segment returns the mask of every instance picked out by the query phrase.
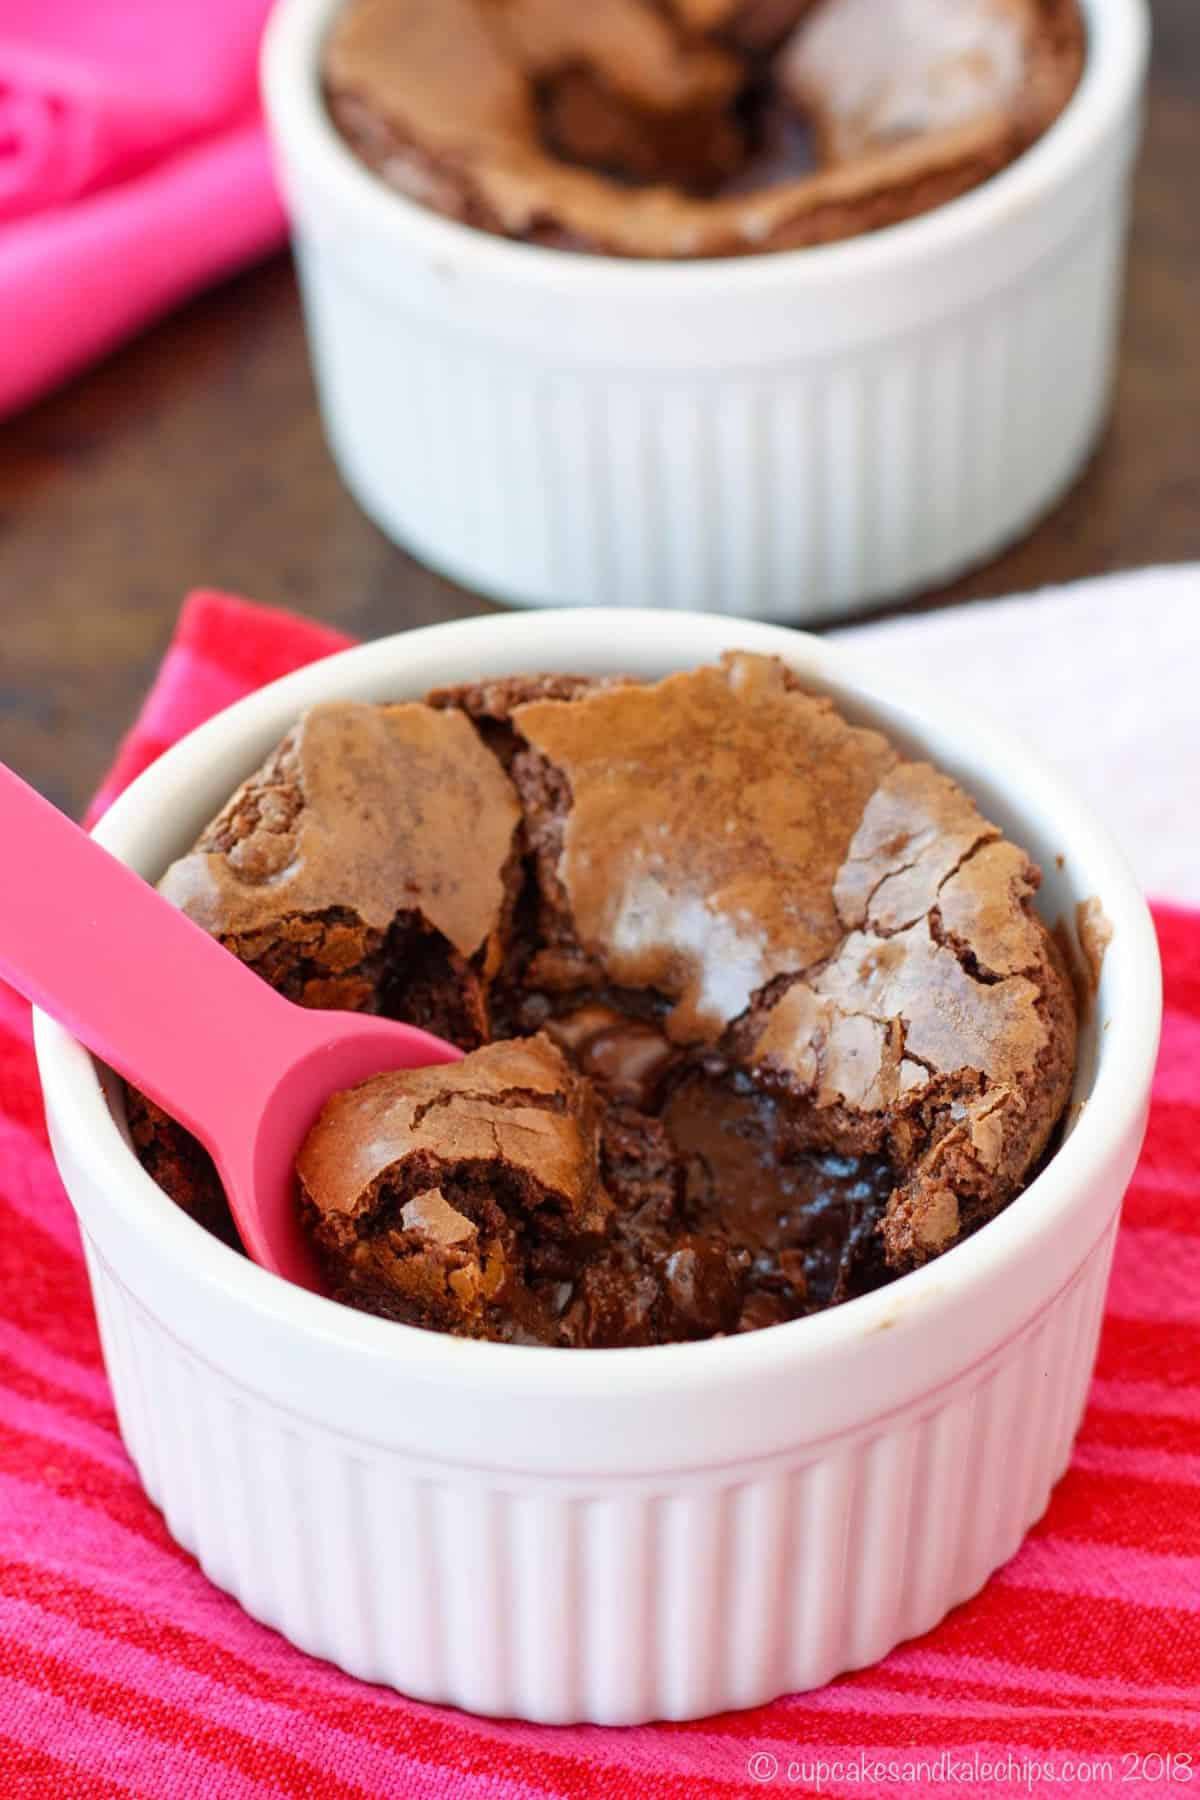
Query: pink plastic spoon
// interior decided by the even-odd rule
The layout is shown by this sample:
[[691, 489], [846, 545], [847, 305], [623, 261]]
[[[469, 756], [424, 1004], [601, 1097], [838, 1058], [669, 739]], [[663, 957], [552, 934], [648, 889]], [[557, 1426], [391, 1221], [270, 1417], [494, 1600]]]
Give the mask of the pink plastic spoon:
[[0, 975], [201, 1140], [215, 1159], [244, 1246], [255, 1262], [295, 1283], [319, 1292], [322, 1283], [295, 1206], [294, 1162], [304, 1138], [327, 1097], [380, 1071], [458, 1061], [458, 1049], [415, 1027], [354, 1013], [306, 1010], [286, 1000], [17, 776], [0, 763], [0, 841], [9, 847], [0, 892]]

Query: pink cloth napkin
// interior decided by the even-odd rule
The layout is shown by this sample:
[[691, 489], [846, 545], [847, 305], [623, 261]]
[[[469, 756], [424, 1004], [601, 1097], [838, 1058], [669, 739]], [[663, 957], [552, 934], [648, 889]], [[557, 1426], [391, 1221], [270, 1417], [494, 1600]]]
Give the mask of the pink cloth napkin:
[[198, 288], [282, 241], [284, 213], [272, 179], [256, 92], [256, 48], [270, 0], [0, 0], [0, 413], [23, 404]]

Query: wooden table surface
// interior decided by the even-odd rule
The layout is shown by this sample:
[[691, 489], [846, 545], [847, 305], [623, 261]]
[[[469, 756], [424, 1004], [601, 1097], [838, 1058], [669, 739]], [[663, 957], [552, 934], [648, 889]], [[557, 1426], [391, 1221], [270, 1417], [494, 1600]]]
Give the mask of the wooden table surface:
[[[367, 636], [484, 610], [482, 601], [410, 561], [365, 520], [338, 482], [319, 433], [290, 266], [282, 256], [203, 297], [67, 388], [0, 428], [0, 755], [68, 809], [80, 812], [155, 671], [183, 593], [191, 586], [217, 586], [314, 614]], [[1200, 308], [1200, 0], [1152, 0], [1156, 30], [1147, 135], [1140, 169], [1120, 381], [1111, 430], [1074, 492], [1033, 536], [985, 568], [918, 605], [984, 597], [1142, 563], [1200, 558], [1200, 359], [1194, 339]]]

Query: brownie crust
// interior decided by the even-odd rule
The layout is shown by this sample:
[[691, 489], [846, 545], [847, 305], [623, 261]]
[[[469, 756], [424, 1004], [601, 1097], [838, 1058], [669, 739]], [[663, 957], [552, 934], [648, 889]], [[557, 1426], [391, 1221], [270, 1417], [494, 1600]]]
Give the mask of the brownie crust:
[[[521, 812], [513, 786], [464, 713], [414, 704], [386, 706], [331, 702], [311, 708], [259, 771], [238, 790], [188, 855], [170, 866], [160, 886], [167, 897], [290, 998], [308, 1006], [381, 1011], [476, 1044], [488, 1036], [488, 990], [497, 972], [520, 873], [517, 838]], [[461, 848], [469, 842], [473, 854], [465, 866]]]

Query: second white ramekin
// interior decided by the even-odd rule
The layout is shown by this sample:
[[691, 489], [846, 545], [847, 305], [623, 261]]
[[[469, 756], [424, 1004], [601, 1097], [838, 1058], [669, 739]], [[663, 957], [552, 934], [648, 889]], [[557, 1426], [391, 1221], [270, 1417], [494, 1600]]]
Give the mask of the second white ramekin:
[[166, 754], [110, 809], [96, 835], [146, 877], [156, 878], [309, 703], [331, 698], [404, 699], [441, 684], [534, 667], [657, 676], [738, 646], [780, 655], [808, 681], [961, 777], [988, 812], [1044, 865], [1043, 912], [1070, 925], [1080, 901], [1098, 899], [1114, 932], [1084, 1032], [1069, 1134], [1026, 1193], [976, 1236], [901, 1282], [821, 1315], [733, 1339], [641, 1349], [564, 1351], [460, 1341], [357, 1313], [271, 1277], [205, 1233], [164, 1197], [131, 1152], [118, 1089], [64, 1031], [39, 1016], [35, 1035], [54, 1152], [80, 1221], [121, 1430], [148, 1492], [211, 1579], [302, 1648], [419, 1698], [536, 1720], [617, 1723], [696, 1716], [819, 1684], [930, 1628], [1013, 1553], [1067, 1463], [1090, 1375], [1120, 1203], [1140, 1145], [1159, 1030], [1159, 975], [1153, 925], [1126, 865], [1084, 808], [1016, 744], [944, 702], [897, 693], [886, 666], [788, 631], [698, 615], [582, 610], [485, 618], [406, 634], [326, 660], [233, 707]]
[[947, 579], [1023, 532], [1066, 489], [1094, 443], [1109, 402], [1126, 239], [1129, 170], [1137, 138], [1148, 32], [1145, 0], [1085, 0], [1090, 46], [1084, 80], [1059, 121], [1033, 149], [998, 177], [950, 205], [886, 231], [821, 248], [692, 264], [636, 263], [515, 244], [445, 219], [388, 190], [343, 144], [327, 119], [318, 87], [319, 46], [338, 0], [279, 0], [266, 35], [262, 82], [276, 156], [291, 211], [313, 360], [329, 443], [348, 486], [379, 525], [422, 558], [477, 591], [509, 602], [700, 607], [793, 621], [828, 617]]

